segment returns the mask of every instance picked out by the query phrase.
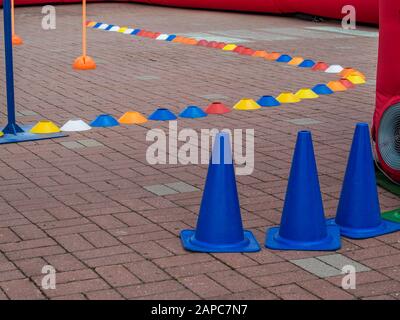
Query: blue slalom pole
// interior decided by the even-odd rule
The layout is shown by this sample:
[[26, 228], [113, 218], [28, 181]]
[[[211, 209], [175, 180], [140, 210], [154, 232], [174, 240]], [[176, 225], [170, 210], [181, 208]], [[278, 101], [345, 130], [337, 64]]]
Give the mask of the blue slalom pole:
[[6, 82], [7, 104], [7, 109], [8, 125], [2, 130], [6, 134], [13, 134], [15, 135], [20, 132], [24, 132], [25, 131], [16, 124], [14, 90], [13, 63], [12, 33], [11, 14], [11, 0], [4, 0], [3, 3], [4, 32], [5, 61], [6, 71]]

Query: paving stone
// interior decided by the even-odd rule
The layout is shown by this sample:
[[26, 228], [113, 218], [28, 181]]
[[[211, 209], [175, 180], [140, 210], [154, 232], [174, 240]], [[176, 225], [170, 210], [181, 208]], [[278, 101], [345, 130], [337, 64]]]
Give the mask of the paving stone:
[[104, 145], [100, 142], [96, 140], [92, 139], [84, 139], [80, 140], [77, 140], [77, 142], [87, 147], [93, 147], [102, 146]]
[[359, 263], [340, 254], [334, 254], [332, 255], [327, 255], [316, 257], [320, 260], [340, 270], [345, 266], [348, 265], [354, 266], [357, 272], [370, 271], [371, 269]]
[[169, 195], [172, 194], [176, 194], [177, 192], [177, 191], [165, 185], [152, 185], [148, 186], [144, 186], [145, 189], [159, 196]]
[[141, 80], [159, 80], [160, 78], [161, 77], [150, 75], [138, 75], [140, 76], [135, 76], [136, 79]]
[[292, 260], [291, 261], [291, 262], [306, 270], [311, 273], [315, 274], [319, 277], [328, 277], [337, 275], [341, 274], [341, 270], [340, 270], [329, 265], [315, 258], [304, 258], [306, 259]]
[[76, 149], [85, 148], [85, 146], [84, 145], [79, 143], [75, 141], [64, 141], [66, 142], [61, 142], [59, 143], [69, 149]]
[[322, 122], [311, 118], [300, 118], [298, 119], [290, 119], [285, 121], [298, 125], [307, 125], [318, 124]]
[[201, 190], [197, 188], [184, 182], [178, 181], [180, 182], [168, 183], [164, 185], [175, 190], [182, 193], [189, 192], [195, 192]]

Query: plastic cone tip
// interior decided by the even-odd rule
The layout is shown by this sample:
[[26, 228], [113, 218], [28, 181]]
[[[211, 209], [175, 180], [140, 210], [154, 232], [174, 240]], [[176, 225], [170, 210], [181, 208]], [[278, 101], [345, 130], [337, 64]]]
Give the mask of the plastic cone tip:
[[334, 92], [325, 84], [316, 84], [312, 89], [315, 93], [320, 95], [323, 94], [331, 94]]
[[340, 79], [339, 81], [345, 86], [348, 88], [354, 88], [355, 85], [350, 81], [347, 79]]
[[262, 107], [271, 107], [280, 106], [280, 102], [277, 100], [272, 96], [266, 95], [267, 96], [263, 96], [256, 102]]
[[284, 54], [282, 54], [277, 60], [276, 58], [276, 62], [288, 63], [288, 62], [292, 60], [292, 57], [288, 55]]
[[359, 76], [365, 80], [366, 80], [366, 76], [364, 74], [357, 70], [353, 70], [355, 71], [349, 73], [348, 76], [355, 76], [355, 75]]
[[340, 73], [340, 76], [344, 78], [350, 74], [351, 73], [355, 71], [356, 71], [356, 70], [350, 67], [348, 67], [344, 68]]
[[[183, 230], [180, 234], [183, 247], [187, 250], [201, 252], [255, 252], [260, 250], [260, 247], [252, 233], [243, 229], [239, 201], [236, 184], [230, 144], [229, 134], [223, 132], [216, 135], [202, 199], [197, 223], [196, 230]], [[220, 161], [214, 161], [217, 156]]]
[[168, 39], [169, 35], [167, 34], [161, 34], [155, 39], [158, 40], [164, 40], [164, 41]]
[[255, 51], [253, 49], [249, 48], [245, 48], [240, 54], [245, 55], [253, 55]]
[[205, 112], [208, 114], [224, 114], [230, 112], [232, 110], [220, 102], [212, 102], [205, 110]]
[[340, 248], [340, 235], [338, 226], [331, 226], [327, 227], [325, 220], [322, 199], [319, 182], [312, 141], [311, 132], [307, 131], [300, 131], [297, 136], [297, 139], [292, 161], [282, 216], [281, 223], [279, 227], [270, 228], [267, 232], [265, 246], [272, 249], [289, 250], [334, 250]]
[[75, 60], [73, 64], [73, 68], [77, 70], [92, 70], [96, 69], [96, 64], [92, 58], [88, 56], [80, 56]]
[[335, 92], [338, 91], [346, 91], [347, 89], [347, 87], [343, 85], [340, 81], [330, 81], [327, 85], [331, 90]]
[[167, 39], [166, 40], [166, 41], [171, 42], [176, 38], [176, 35], [169, 35]]
[[303, 88], [299, 90], [295, 93], [295, 96], [301, 99], [314, 99], [319, 97], [315, 92], [308, 88]]
[[67, 121], [60, 129], [61, 131], [68, 132], [77, 132], [90, 130], [91, 128], [87, 123], [80, 119], [74, 119]]
[[305, 60], [298, 65], [298, 67], [303, 68], [312, 68], [315, 64], [316, 63], [312, 60], [307, 59]]
[[140, 124], [145, 123], [148, 121], [141, 113], [134, 111], [129, 111], [124, 114], [118, 119], [118, 122], [122, 124]]
[[233, 51], [237, 46], [234, 44], [226, 44], [228, 45], [224, 46], [222, 50], [227, 51]]
[[114, 32], [118, 32], [120, 28], [119, 26], [114, 26], [108, 31]]
[[131, 34], [134, 29], [128, 28], [122, 33], [129, 35]]
[[117, 120], [115, 118], [108, 114], [104, 114], [100, 115], [94, 120], [89, 124], [93, 127], [109, 127], [118, 126], [119, 124]]
[[108, 26], [108, 24], [103, 24], [105, 23], [101, 24], [98, 28], [98, 29], [105, 30]]
[[207, 46], [209, 42], [208, 41], [203, 39], [204, 40], [200, 40], [197, 45], [200, 46]]
[[305, 60], [301, 57], [294, 57], [287, 63], [290, 65], [298, 66], [300, 64]]
[[247, 98], [245, 98], [236, 103], [233, 108], [237, 110], [254, 110], [259, 109], [262, 107], [256, 103], [253, 99]]
[[369, 127], [367, 123], [358, 123], [356, 126], [349, 156], [335, 219], [328, 220], [329, 223], [336, 223], [340, 228], [342, 235], [351, 238], [361, 239], [373, 237], [393, 232], [400, 230], [400, 224], [382, 219], [378, 195], [374, 166], [374, 162], [371, 144]]
[[290, 92], [283, 92], [275, 99], [281, 103], [296, 103], [301, 101], [301, 99], [292, 93]]
[[246, 49], [244, 46], [238, 45], [233, 51], [237, 53], [241, 53], [242, 51]]
[[266, 51], [262, 51], [258, 50], [259, 51], [255, 51], [253, 55], [255, 57], [265, 57], [268, 53]]
[[208, 41], [207, 47], [215, 48], [218, 44], [216, 41], [210, 41], [209, 43]]
[[92, 21], [88, 21], [90, 22], [87, 22], [87, 27], [92, 27], [96, 25], [96, 22]]
[[343, 67], [339, 65], [331, 65], [324, 71], [327, 73], [340, 73], [343, 69]]
[[173, 120], [177, 119], [176, 115], [174, 114], [169, 110], [165, 108], [157, 108], [148, 118], [148, 120], [162, 121], [166, 121]]
[[323, 62], [317, 62], [312, 68], [312, 70], [317, 71], [324, 71], [330, 66], [327, 63]]
[[183, 110], [179, 115], [180, 117], [185, 118], [199, 118], [206, 117], [207, 115], [207, 113], [197, 106], [189, 106]]
[[345, 78], [347, 79], [354, 84], [360, 85], [358, 84], [364, 84], [366, 83], [365, 78], [364, 80], [361, 76], [357, 75], [349, 75]]
[[268, 54], [265, 58], [268, 60], [274, 61], [274, 60], [278, 59], [281, 55], [281, 54], [276, 52], [272, 52]]
[[48, 120], [40, 120], [30, 131], [31, 133], [38, 134], [47, 134], [56, 133], [60, 132], [60, 129], [52, 122]]

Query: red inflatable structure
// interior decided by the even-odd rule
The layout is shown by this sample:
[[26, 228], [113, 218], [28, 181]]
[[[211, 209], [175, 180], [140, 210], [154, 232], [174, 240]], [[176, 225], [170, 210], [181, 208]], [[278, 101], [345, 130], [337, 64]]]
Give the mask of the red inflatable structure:
[[[270, 13], [279, 14], [301, 13], [331, 18], [340, 19], [346, 14], [342, 14], [342, 8], [347, 5], [351, 5], [355, 7], [356, 11], [356, 17], [358, 22], [378, 24], [378, 0], [123, 0], [120, 2], [134, 2], [147, 4], [168, 6], [194, 8], [224, 10], [250, 12]], [[80, 0], [15, 0], [15, 5], [25, 5], [55, 3], [76, 3]], [[108, 0], [88, 0], [94, 2], [103, 2]], [[1, 5], [3, 0], [0, 0]]]
[[400, 183], [400, 61], [399, 57], [400, 45], [399, 41], [393, 41], [394, 36], [400, 34], [400, 1], [395, 0], [380, 1], [379, 7], [380, 19], [379, 50], [376, 90], [376, 107], [373, 119], [373, 136], [376, 143], [377, 156], [381, 167], [390, 178], [396, 182]]

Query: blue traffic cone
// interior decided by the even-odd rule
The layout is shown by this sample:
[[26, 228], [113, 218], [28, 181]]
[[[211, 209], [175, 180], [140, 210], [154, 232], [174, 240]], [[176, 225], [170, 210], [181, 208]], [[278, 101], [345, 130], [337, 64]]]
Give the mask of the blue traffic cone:
[[184, 248], [191, 251], [204, 252], [255, 252], [260, 250], [260, 246], [251, 231], [243, 230], [238, 195], [236, 186], [235, 175], [230, 146], [229, 134], [222, 132], [216, 136], [208, 171], [197, 224], [196, 230], [182, 230], [180, 234], [181, 240]]
[[292, 60], [292, 57], [288, 55], [284, 54], [282, 54], [277, 60], [276, 58], [276, 62], [282, 62], [286, 63]]
[[279, 106], [280, 104], [280, 102], [276, 100], [277, 99], [272, 96], [266, 95], [266, 96], [259, 97], [261, 98], [256, 102], [261, 106], [264, 107], [270, 107]]
[[311, 89], [317, 94], [331, 94], [334, 92], [325, 84], [317, 84]]
[[341, 235], [351, 238], [360, 239], [373, 237], [393, 232], [400, 230], [400, 224], [382, 219], [381, 214], [378, 196], [372, 151], [369, 132], [368, 124], [364, 123], [357, 123], [346, 170], [337, 212], [335, 219], [328, 220], [329, 223], [335, 223], [340, 227]]
[[202, 109], [196, 106], [189, 106], [183, 110], [179, 115], [180, 117], [185, 118], [198, 118], [205, 117], [208, 115]]
[[298, 66], [298, 67], [305, 68], [312, 68], [315, 64], [314, 60], [306, 59], [302, 61]]
[[94, 120], [90, 123], [90, 126], [93, 127], [109, 127], [118, 126], [119, 124], [117, 120], [115, 118], [108, 114], [104, 114], [100, 115]]
[[328, 227], [325, 220], [323, 206], [312, 142], [311, 132], [307, 131], [300, 131], [297, 136], [297, 140], [292, 162], [280, 227], [276, 227], [270, 228], [267, 232], [265, 246], [272, 249], [289, 250], [332, 250], [339, 249], [341, 245], [339, 227], [334, 225]]
[[149, 120], [164, 121], [174, 120], [177, 119], [176, 115], [174, 114], [169, 110], [165, 108], [157, 108], [148, 118]]

